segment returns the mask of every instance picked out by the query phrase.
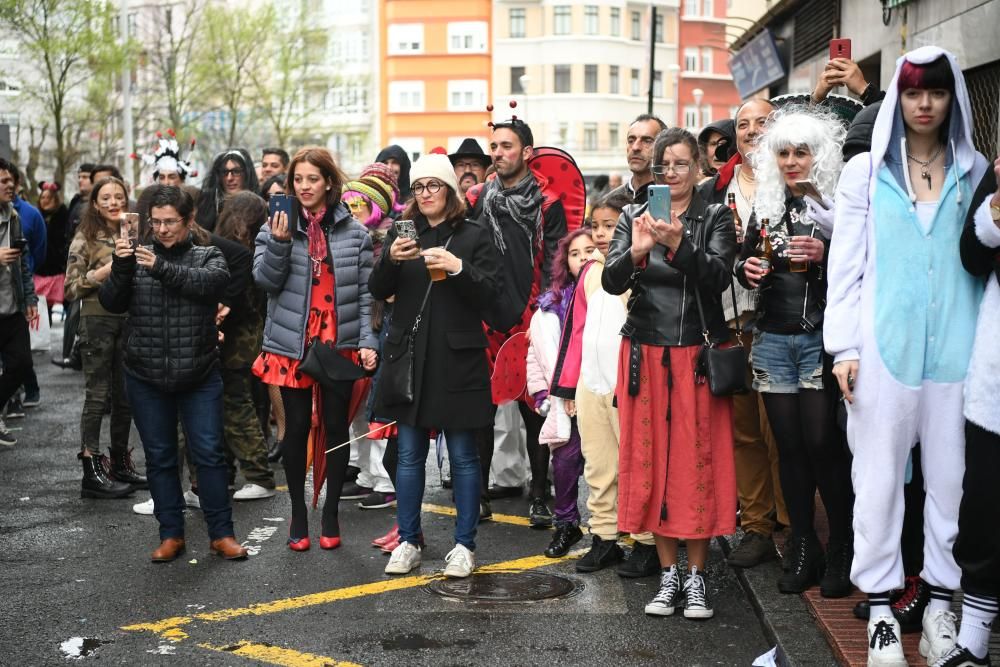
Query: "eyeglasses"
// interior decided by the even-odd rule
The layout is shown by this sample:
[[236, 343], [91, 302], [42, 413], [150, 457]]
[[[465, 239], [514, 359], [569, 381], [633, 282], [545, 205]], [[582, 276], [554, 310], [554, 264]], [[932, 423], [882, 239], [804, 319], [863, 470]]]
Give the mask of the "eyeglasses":
[[432, 181], [426, 184], [420, 183], [411, 186], [411, 192], [416, 196], [421, 196], [425, 190], [432, 195], [438, 193], [444, 186], [440, 181]]
[[690, 163], [682, 162], [677, 163], [656, 165], [651, 168], [651, 172], [656, 176], [666, 176], [667, 173], [672, 170], [678, 175], [684, 175], [690, 172], [691, 167]]
[[180, 218], [164, 219], [149, 218], [149, 226], [154, 229], [161, 227], [174, 227], [184, 222], [184, 220]]
[[366, 202], [361, 198], [353, 198], [346, 201], [349, 208], [356, 211], [361, 210], [367, 206], [367, 202]]
[[233, 176], [241, 176], [244, 174], [244, 170], [241, 168], [233, 168], [231, 169], [223, 169], [222, 173], [224, 177]]

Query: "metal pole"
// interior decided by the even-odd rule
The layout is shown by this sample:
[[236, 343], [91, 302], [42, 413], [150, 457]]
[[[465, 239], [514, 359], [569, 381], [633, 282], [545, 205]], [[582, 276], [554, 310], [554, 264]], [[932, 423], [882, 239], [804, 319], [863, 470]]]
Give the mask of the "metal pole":
[[[124, 158], [127, 164], [132, 162], [129, 156], [134, 152], [132, 106], [131, 81], [131, 63], [130, 58], [126, 58], [121, 76], [122, 95], [122, 124], [124, 144]], [[129, 0], [120, 0], [120, 31], [123, 47], [127, 48], [129, 41], [128, 10]], [[125, 172], [135, 173], [134, 164]]]
[[656, 29], [657, 9], [655, 5], [651, 7], [650, 47], [650, 75], [648, 92], [647, 113], [653, 115], [654, 97], [655, 56], [656, 40]]

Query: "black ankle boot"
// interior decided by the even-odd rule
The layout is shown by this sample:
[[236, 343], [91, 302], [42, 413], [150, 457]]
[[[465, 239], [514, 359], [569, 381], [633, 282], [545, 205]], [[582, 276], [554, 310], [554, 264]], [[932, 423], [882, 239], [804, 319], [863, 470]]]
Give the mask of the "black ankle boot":
[[134, 489], [148, 489], [148, 485], [147, 478], [139, 473], [135, 468], [131, 454], [131, 448], [125, 452], [117, 455], [112, 453], [110, 464], [110, 476], [117, 481], [130, 485]]
[[566, 555], [572, 546], [582, 539], [583, 534], [579, 526], [571, 523], [567, 523], [557, 526], [555, 533], [551, 542], [544, 552], [545, 556], [552, 558], [558, 558]]
[[81, 498], [112, 499], [125, 497], [132, 494], [133, 490], [130, 485], [111, 479], [101, 463], [100, 457], [94, 456], [87, 457], [79, 453], [78, 457], [82, 462], [84, 476], [82, 481]]
[[791, 538], [786, 545], [786, 557], [787, 569], [778, 580], [779, 591], [783, 593], [801, 593], [817, 583], [823, 575], [825, 568], [824, 556], [822, 548], [815, 534], [801, 537], [797, 536]]
[[826, 556], [825, 572], [820, 582], [821, 595], [826, 598], [842, 598], [850, 595], [852, 588], [850, 574], [853, 558], [853, 546], [852, 541], [848, 540], [843, 542], [828, 544]]
[[594, 534], [591, 549], [576, 564], [576, 571], [586, 573], [599, 571], [604, 568], [621, 562], [624, 556], [623, 552], [616, 540], [604, 540]]

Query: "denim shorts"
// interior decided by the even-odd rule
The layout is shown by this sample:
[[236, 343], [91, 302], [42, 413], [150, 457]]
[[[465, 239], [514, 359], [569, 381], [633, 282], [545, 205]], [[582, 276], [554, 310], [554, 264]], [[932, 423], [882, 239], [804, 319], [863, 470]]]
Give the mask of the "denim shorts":
[[757, 331], [754, 336], [751, 352], [751, 362], [753, 373], [753, 389], [759, 392], [793, 394], [802, 389], [823, 389], [823, 340], [822, 329], [808, 333], [786, 335]]

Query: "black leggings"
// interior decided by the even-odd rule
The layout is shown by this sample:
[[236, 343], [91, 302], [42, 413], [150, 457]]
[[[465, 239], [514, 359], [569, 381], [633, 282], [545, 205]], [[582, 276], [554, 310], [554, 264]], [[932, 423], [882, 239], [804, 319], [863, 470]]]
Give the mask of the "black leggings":
[[815, 492], [818, 487], [829, 521], [831, 544], [850, 540], [853, 502], [849, 456], [842, 444], [831, 432], [830, 399], [825, 390], [801, 389], [797, 394], [762, 393], [767, 416], [778, 447], [781, 486], [790, 520], [793, 535], [806, 536], [814, 533]]
[[[539, 443], [539, 435], [545, 419], [532, 410], [522, 401], [517, 401], [518, 408], [526, 428], [526, 446], [532, 478], [529, 496], [533, 498], [543, 498], [547, 495], [548, 483], [549, 458], [550, 452], [548, 447]], [[479, 452], [482, 476], [482, 498], [486, 497], [494, 447], [494, 428], [492, 425], [479, 431], [478, 436]], [[494, 420], [496, 411], [494, 407]]]
[[[286, 417], [286, 430], [282, 445], [282, 459], [286, 474], [286, 480], [292, 504], [292, 516], [289, 528], [289, 536], [296, 539], [308, 536], [308, 519], [305, 496], [305, 484], [308, 436], [311, 426], [313, 389], [295, 389], [282, 387], [281, 391]], [[323, 418], [326, 431], [326, 449], [346, 442], [349, 438], [348, 411], [353, 381], [347, 381], [321, 389]], [[339, 537], [338, 506], [350, 455], [349, 445], [326, 454], [326, 499], [322, 513], [322, 535], [328, 537]]]

